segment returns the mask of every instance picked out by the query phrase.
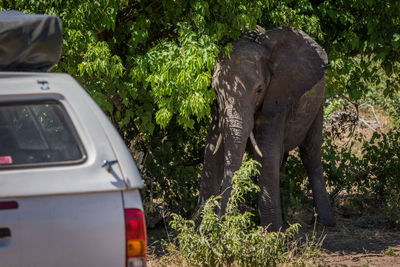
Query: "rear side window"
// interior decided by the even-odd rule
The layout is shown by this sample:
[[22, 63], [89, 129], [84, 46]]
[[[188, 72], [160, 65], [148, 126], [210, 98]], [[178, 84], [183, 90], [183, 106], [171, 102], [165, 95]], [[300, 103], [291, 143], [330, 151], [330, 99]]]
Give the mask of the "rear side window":
[[73, 126], [62, 104], [56, 101], [49, 101], [45, 102], [23, 103], [2, 103], [0, 107], [0, 168], [8, 167], [71, 164], [83, 161], [86, 157], [84, 150], [76, 131]]

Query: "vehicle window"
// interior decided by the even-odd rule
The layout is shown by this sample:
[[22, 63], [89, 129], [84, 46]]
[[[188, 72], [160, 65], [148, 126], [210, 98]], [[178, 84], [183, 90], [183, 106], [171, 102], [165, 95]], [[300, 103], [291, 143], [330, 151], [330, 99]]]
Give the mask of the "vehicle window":
[[75, 163], [84, 159], [85, 155], [83, 148], [76, 132], [66, 112], [61, 103], [53, 101], [51, 102], [29, 103], [11, 103], [1, 104], [0, 109], [0, 168], [23, 165], [53, 165], [58, 163], [65, 164]]

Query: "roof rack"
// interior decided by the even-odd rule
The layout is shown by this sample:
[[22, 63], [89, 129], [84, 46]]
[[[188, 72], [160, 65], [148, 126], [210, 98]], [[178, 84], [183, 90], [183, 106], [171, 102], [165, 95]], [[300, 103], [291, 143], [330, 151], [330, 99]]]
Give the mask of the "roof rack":
[[49, 71], [59, 60], [61, 55], [62, 41], [62, 23], [59, 17], [54, 16], [26, 14], [15, 10], [10, 10], [6, 11], [0, 11], [0, 71]]

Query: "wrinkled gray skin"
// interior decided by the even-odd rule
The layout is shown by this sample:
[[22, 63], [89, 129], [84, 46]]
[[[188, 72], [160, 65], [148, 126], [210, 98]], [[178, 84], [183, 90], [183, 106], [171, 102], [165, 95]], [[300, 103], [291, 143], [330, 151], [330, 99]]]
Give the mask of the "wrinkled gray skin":
[[[323, 225], [332, 226], [336, 224], [331, 208], [323, 176], [321, 160], [321, 149], [325, 69], [328, 63], [327, 55], [319, 45], [302, 31], [291, 28], [279, 28], [267, 31], [259, 27], [255, 30], [247, 33], [239, 40], [233, 43], [233, 49], [229, 57], [220, 58], [215, 68], [212, 83], [216, 93], [216, 102], [213, 108], [213, 118], [208, 137], [205, 151], [204, 166], [200, 191], [199, 205], [203, 204], [212, 195], [222, 194], [220, 215], [224, 213], [231, 190], [231, 179], [235, 171], [240, 167], [249, 137], [252, 131], [264, 157], [256, 155], [256, 160], [262, 164], [258, 181], [261, 190], [258, 202], [261, 224], [274, 231], [278, 230], [282, 225], [282, 216], [280, 200], [280, 170], [284, 165], [288, 151], [300, 146], [300, 155], [307, 172], [312, 189], [318, 220]], [[213, 155], [219, 134], [222, 134], [223, 140], [219, 149]]]

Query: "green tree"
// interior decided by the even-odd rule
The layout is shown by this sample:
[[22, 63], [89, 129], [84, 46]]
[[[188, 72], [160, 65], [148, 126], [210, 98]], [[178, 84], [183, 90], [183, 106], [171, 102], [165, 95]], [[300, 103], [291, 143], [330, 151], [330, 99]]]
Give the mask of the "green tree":
[[[41, 13], [59, 16], [63, 20], [64, 38], [62, 59], [54, 71], [66, 72], [75, 77], [87, 90], [106, 113], [124, 138], [127, 144], [136, 150], [145, 152], [145, 156], [143, 173], [147, 184], [154, 189], [155, 197], [161, 197], [166, 201], [170, 209], [180, 209], [188, 212], [194, 207], [196, 190], [198, 186], [201, 160], [211, 104], [214, 99], [214, 92], [210, 85], [211, 74], [216, 58], [221, 51], [229, 51], [229, 41], [239, 38], [243, 26], [254, 27], [263, 14], [263, 9], [269, 5], [269, 0], [248, 1], [232, 0], [199, 1], [175, 0], [140, 0], [136, 1], [116, 0], [83, 1], [67, 0], [31, 0], [11, 1], [3, 0], [1, 9], [14, 9], [29, 13]], [[186, 207], [182, 207], [181, 202], [190, 203]]]
[[230, 42], [238, 38], [245, 27], [254, 27], [257, 23], [267, 28], [285, 25], [300, 28], [317, 40], [327, 50], [330, 60], [327, 85], [330, 94], [340, 93], [357, 102], [369, 91], [379, 89], [388, 94], [399, 90], [398, 72], [400, 68], [400, 2], [396, 0], [340, 0], [336, 1], [320, 0], [207, 0], [104, 0], [88, 1], [66, 0], [1, 0], [0, 9], [14, 9], [29, 13], [41, 13], [59, 16], [63, 20], [64, 36], [62, 59], [54, 71], [70, 73], [81, 83], [104, 110], [132, 150], [144, 152], [145, 156], [143, 173], [147, 184], [152, 187], [155, 197], [166, 199], [170, 208], [176, 211], [182, 208], [180, 202], [192, 203], [182, 209], [190, 214], [198, 185], [204, 143], [214, 92], [210, 85], [211, 74], [217, 56], [221, 53], [228, 53], [231, 48]]

